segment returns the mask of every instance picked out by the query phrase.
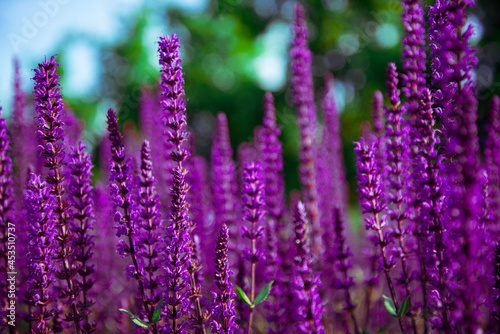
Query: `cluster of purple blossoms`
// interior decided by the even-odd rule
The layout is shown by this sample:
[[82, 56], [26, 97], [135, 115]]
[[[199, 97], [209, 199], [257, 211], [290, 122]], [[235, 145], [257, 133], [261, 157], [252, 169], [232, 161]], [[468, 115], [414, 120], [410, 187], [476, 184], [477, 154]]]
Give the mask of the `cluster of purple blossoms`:
[[[107, 114], [107, 133], [100, 146], [100, 178], [93, 186], [93, 164], [81, 139], [82, 129], [77, 117], [63, 106], [56, 58], [45, 59], [35, 71], [34, 104], [38, 123], [28, 121], [17, 61], [10, 139], [5, 119], [0, 119], [0, 332], [41, 333], [211, 333], [228, 334], [260, 332], [277, 333], [363, 333], [379, 331], [410, 333], [491, 333], [500, 329], [500, 121], [500, 97], [493, 97], [483, 142], [478, 136], [476, 90], [473, 74], [477, 59], [469, 43], [473, 28], [465, 28], [470, 0], [437, 0], [428, 10], [427, 34], [423, 0], [404, 0], [402, 18], [404, 30], [401, 74], [393, 62], [387, 67], [387, 107], [381, 91], [373, 93], [372, 127], [364, 125], [360, 141], [354, 144], [360, 206], [367, 238], [357, 244], [347, 197], [349, 193], [340, 134], [341, 120], [334, 93], [333, 73], [325, 74], [318, 119], [304, 7], [296, 4], [291, 50], [291, 97], [296, 111], [300, 139], [299, 160], [301, 190], [286, 197], [283, 170], [283, 152], [273, 94], [265, 92], [262, 125], [255, 128], [253, 141], [240, 145], [235, 163], [226, 114], [217, 113], [210, 162], [198, 155], [188, 129], [179, 37], [161, 36], [158, 47], [160, 67], [158, 91], [144, 87], [141, 94], [141, 143], [120, 132], [118, 116], [111, 108]], [[19, 270], [16, 328], [10, 327], [8, 307], [12, 303], [7, 276]], [[19, 245], [18, 262], [12, 263], [9, 256], [12, 245]]]

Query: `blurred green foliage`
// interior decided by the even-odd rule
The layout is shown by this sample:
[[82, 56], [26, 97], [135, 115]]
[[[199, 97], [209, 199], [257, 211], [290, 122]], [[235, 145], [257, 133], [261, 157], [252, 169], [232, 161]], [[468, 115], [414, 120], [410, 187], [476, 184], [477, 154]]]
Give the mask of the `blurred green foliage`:
[[[177, 32], [181, 39], [189, 117], [195, 133], [198, 153], [208, 157], [211, 140], [210, 134], [196, 125], [213, 125], [213, 116], [219, 111], [227, 112], [234, 151], [242, 141], [251, 141], [253, 128], [261, 123], [263, 90], [259, 88], [259, 79], [256, 73], [254, 60], [264, 51], [265, 44], [258, 42], [272, 23], [281, 22], [290, 27], [294, 2], [279, 0], [225, 0], [211, 3], [202, 14], [194, 15], [177, 10], [165, 9], [165, 21], [169, 24], [168, 33]], [[388, 62], [395, 61], [399, 66], [401, 55], [401, 42], [385, 48], [377, 43], [376, 29], [385, 24], [395, 26], [397, 33], [402, 34], [400, 2], [392, 0], [312, 0], [304, 2], [310, 30], [310, 46], [315, 55], [313, 62], [315, 86], [318, 98], [318, 111], [323, 75], [329, 70], [351, 90], [341, 114], [341, 126], [348, 177], [353, 190], [355, 170], [351, 143], [359, 138], [361, 123], [370, 119], [371, 95], [376, 88], [384, 91], [385, 69]], [[103, 112], [95, 106], [108, 101], [117, 101], [121, 122], [132, 121], [138, 124], [139, 93], [144, 84], [155, 88], [158, 77], [158, 67], [150, 63], [152, 46], [143, 45], [147, 31], [149, 11], [145, 9], [138, 13], [124, 41], [116, 45], [102, 47], [100, 52], [103, 69], [97, 96], [90, 99], [66, 96], [72, 109], [91, 124], [105, 119], [96, 112]], [[298, 188], [297, 161], [298, 137], [294, 111], [290, 103], [289, 84], [274, 92], [279, 123], [282, 127], [287, 189]], [[494, 1], [482, 1], [471, 11], [484, 25], [484, 34], [480, 44], [485, 49], [480, 55], [480, 63], [489, 67], [493, 78], [499, 78], [500, 26], [496, 15], [500, 5]], [[484, 108], [492, 94], [500, 92], [499, 82], [492, 78], [486, 88], [480, 85], [480, 116], [484, 114]], [[355, 192], [351, 190], [351, 199], [355, 198]]]

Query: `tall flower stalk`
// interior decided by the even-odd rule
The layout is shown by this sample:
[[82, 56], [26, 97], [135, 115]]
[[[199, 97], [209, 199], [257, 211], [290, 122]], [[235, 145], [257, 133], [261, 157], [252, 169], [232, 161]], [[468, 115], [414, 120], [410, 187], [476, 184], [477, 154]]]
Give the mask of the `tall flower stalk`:
[[195, 326], [204, 333], [205, 329], [203, 316], [200, 303], [199, 296], [193, 295], [192, 291], [196, 291], [195, 272], [188, 270], [193, 265], [190, 253], [193, 247], [191, 235], [192, 227], [189, 220], [188, 211], [189, 206], [186, 200], [186, 196], [189, 188], [185, 180], [187, 171], [182, 164], [189, 155], [189, 148], [184, 145], [188, 135], [185, 129], [186, 119], [184, 92], [184, 82], [179, 51], [179, 40], [175, 35], [169, 36], [161, 36], [159, 45], [161, 84], [160, 88], [162, 92], [161, 103], [166, 129], [165, 133], [172, 148], [169, 153], [170, 157], [174, 163], [172, 171], [173, 179], [171, 192], [172, 200], [168, 216], [170, 224], [167, 228], [166, 247], [166, 277], [167, 293], [165, 297], [166, 311], [168, 319], [167, 333], [187, 333], [189, 323], [181, 318], [188, 315], [191, 307], [190, 297], [194, 297], [193, 302], [195, 310]]
[[321, 251], [321, 228], [319, 224], [319, 219], [315, 164], [316, 154], [315, 150], [317, 142], [317, 123], [316, 108], [314, 100], [314, 89], [312, 77], [312, 56], [307, 44], [308, 30], [306, 25], [303, 6], [298, 3], [295, 7], [295, 20], [292, 28], [294, 35], [290, 52], [291, 56], [291, 79], [293, 102], [297, 110], [297, 119], [299, 130], [300, 141], [299, 160], [299, 172], [304, 200], [311, 223], [312, 238], [312, 249], [316, 255]]
[[[413, 227], [409, 223], [406, 205], [403, 201], [408, 194], [409, 168], [409, 128], [403, 117], [405, 110], [401, 107], [400, 94], [398, 87], [398, 75], [395, 63], [390, 63], [387, 70], [387, 93], [391, 106], [385, 108], [386, 123], [385, 134], [387, 161], [386, 171], [387, 187], [387, 192], [389, 203], [389, 214], [391, 219], [396, 225], [394, 237], [397, 239], [398, 243], [396, 254], [400, 258], [402, 271], [399, 283], [403, 288], [406, 295], [409, 299], [410, 308], [412, 307], [412, 303], [410, 287], [410, 281], [411, 275], [408, 262], [409, 252], [407, 245], [409, 234]], [[412, 325], [414, 333], [416, 334], [417, 330], [416, 318], [412, 315]]]
[[[358, 324], [354, 313], [356, 306], [352, 300], [352, 289], [355, 285], [354, 278], [348, 274], [352, 266], [351, 260], [352, 254], [346, 243], [344, 232], [344, 219], [339, 208], [334, 208], [333, 212], [335, 239], [335, 256], [336, 260], [335, 267], [341, 274], [342, 278], [336, 281], [335, 288], [344, 291], [344, 310], [348, 313], [350, 318], [351, 318], [355, 334], [360, 333]], [[347, 320], [346, 318], [345, 323], [346, 332], [350, 332], [347, 324]]]
[[110, 178], [109, 182], [110, 196], [113, 201], [113, 207], [116, 232], [117, 237], [125, 236], [125, 240], [120, 239], [117, 246], [117, 251], [120, 256], [125, 257], [130, 256], [132, 263], [126, 270], [126, 274], [128, 281], [132, 278], [138, 281], [140, 298], [142, 306], [150, 322], [152, 321], [152, 317], [153, 311], [147, 301], [143, 278], [145, 275], [144, 269], [139, 260], [138, 229], [138, 217], [139, 213], [134, 198], [136, 187], [132, 174], [132, 170], [130, 158], [127, 159], [125, 155], [125, 149], [122, 136], [119, 130], [118, 120], [114, 111], [109, 109], [107, 115], [108, 134], [111, 145]]
[[73, 249], [73, 260], [77, 267], [77, 272], [79, 277], [75, 280], [76, 284], [76, 293], [79, 294], [78, 298], [77, 306], [79, 310], [78, 320], [82, 329], [86, 333], [93, 333], [96, 329], [96, 325], [90, 322], [89, 317], [92, 311], [92, 307], [94, 303], [90, 296], [94, 281], [93, 277], [94, 267], [91, 263], [93, 254], [94, 236], [90, 234], [95, 222], [94, 213], [94, 203], [92, 197], [93, 186], [91, 180], [92, 173], [91, 170], [93, 166], [90, 160], [90, 156], [85, 152], [86, 147], [81, 141], [76, 148], [72, 147], [69, 156], [69, 166], [70, 170], [68, 190], [68, 202], [71, 221], [71, 228], [73, 235], [72, 243]]
[[212, 310], [212, 315], [215, 319], [210, 322], [212, 332], [219, 334], [235, 334], [238, 328], [235, 321], [236, 317], [234, 302], [236, 296], [232, 290], [232, 284], [230, 280], [230, 276], [232, 272], [229, 266], [228, 252], [228, 248], [227, 244], [229, 239], [229, 232], [227, 227], [224, 224], [220, 229], [216, 248], [215, 273], [214, 277], [216, 285], [220, 292], [212, 292], [214, 299], [214, 306]]
[[294, 243], [296, 247], [296, 255], [294, 258], [293, 279], [292, 283], [293, 305], [296, 324], [300, 332], [306, 334], [320, 334], [324, 333], [322, 321], [322, 316], [324, 312], [321, 300], [318, 291], [321, 285], [318, 274], [313, 274], [311, 271], [312, 256], [309, 243], [309, 228], [304, 205], [300, 200], [295, 207], [294, 218]]
[[[159, 269], [161, 268], [160, 259], [160, 252], [161, 236], [159, 230], [162, 222], [159, 210], [159, 205], [158, 196], [156, 190], [156, 179], [153, 173], [153, 165], [149, 141], [144, 140], [141, 150], [141, 158], [138, 203], [139, 216], [138, 223], [141, 228], [138, 238], [138, 244], [143, 246], [138, 249], [138, 254], [142, 259], [145, 274], [143, 278], [146, 298], [145, 302], [151, 314], [147, 314], [148, 318], [152, 318], [154, 310], [161, 299]], [[153, 330], [156, 331], [157, 324], [152, 324]]]
[[74, 300], [77, 293], [75, 280], [76, 272], [73, 268], [72, 261], [73, 251], [71, 243], [72, 235], [69, 225], [68, 205], [65, 196], [64, 176], [63, 167], [65, 160], [63, 129], [63, 103], [58, 80], [59, 76], [56, 72], [59, 65], [52, 56], [49, 62], [45, 57], [45, 61], [39, 64], [34, 76], [35, 86], [35, 108], [38, 115], [38, 135], [41, 142], [41, 154], [45, 161], [44, 166], [50, 170], [46, 178], [47, 184], [51, 187], [50, 191], [54, 196], [57, 203], [55, 210], [55, 223], [58, 230], [56, 238], [59, 248], [56, 258], [60, 268], [56, 268], [56, 277], [65, 283], [66, 287], [61, 292], [63, 298], [67, 298], [70, 304], [70, 314], [65, 318], [74, 323], [77, 333], [81, 333], [81, 327], [79, 321], [79, 315]]
[[280, 314], [284, 311], [281, 302], [283, 298], [282, 294], [283, 274], [281, 267], [283, 259], [287, 257], [283, 247], [279, 247], [286, 242], [284, 242], [283, 232], [285, 228], [285, 196], [284, 191], [283, 168], [282, 146], [279, 140], [281, 131], [277, 123], [275, 106], [273, 96], [270, 92], [266, 92], [264, 98], [264, 105], [263, 126], [260, 133], [261, 137], [259, 150], [262, 161], [265, 206], [267, 215], [266, 236], [267, 251], [265, 281], [274, 280], [272, 296], [266, 305], [267, 307], [266, 316], [271, 326], [271, 331], [278, 331], [282, 330], [280, 324]]
[[251, 334], [252, 330], [254, 313], [254, 307], [253, 303], [255, 299], [256, 271], [256, 266], [259, 261], [264, 255], [262, 250], [257, 248], [257, 240], [263, 236], [264, 228], [262, 225], [265, 213], [263, 193], [263, 187], [261, 179], [261, 168], [259, 163], [250, 162], [246, 164], [243, 173], [243, 198], [244, 202], [243, 219], [250, 224], [250, 228], [242, 227], [244, 237], [250, 240], [251, 247], [245, 249], [243, 254], [245, 259], [250, 262], [251, 267], [250, 290], [250, 294], [249, 298], [251, 303], [248, 324], [247, 334]]
[[[391, 296], [395, 306], [396, 312], [399, 310], [399, 304], [390, 271], [394, 268], [395, 264], [394, 258], [388, 254], [388, 246], [392, 241], [392, 236], [387, 231], [387, 224], [386, 217], [381, 213], [386, 210], [387, 206], [384, 197], [383, 186], [381, 176], [381, 172], [378, 167], [375, 157], [376, 153], [375, 144], [367, 145], [362, 137], [361, 141], [355, 143], [355, 148], [358, 183], [358, 190], [360, 197], [362, 212], [365, 216], [364, 220], [366, 229], [376, 232], [369, 236], [377, 246], [380, 246], [381, 253], [380, 258], [382, 263], [382, 267], [386, 277]], [[402, 319], [398, 318], [400, 329], [404, 333], [404, 327]]]
[[30, 308], [30, 333], [45, 334], [54, 333], [51, 321], [54, 315], [53, 303], [57, 298], [55, 291], [54, 284], [55, 264], [54, 260], [57, 250], [55, 221], [54, 217], [57, 203], [54, 196], [50, 191], [46, 183], [41, 181], [39, 176], [32, 174], [27, 186], [25, 193], [24, 201], [27, 208], [27, 220], [30, 243], [28, 247], [29, 269], [28, 280], [27, 284], [28, 288], [28, 300]]

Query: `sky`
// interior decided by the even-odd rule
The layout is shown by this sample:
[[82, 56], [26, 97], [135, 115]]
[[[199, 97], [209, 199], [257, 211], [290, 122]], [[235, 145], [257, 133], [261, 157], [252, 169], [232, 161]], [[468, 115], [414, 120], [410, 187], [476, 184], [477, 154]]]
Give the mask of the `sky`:
[[[60, 57], [64, 57], [68, 81], [62, 82], [65, 92], [73, 95], [84, 96], [92, 93], [100, 68], [97, 55], [97, 46], [115, 43], [126, 35], [129, 20], [136, 12], [145, 6], [149, 9], [152, 16], [148, 21], [152, 23], [149, 29], [153, 41], [162, 33], [168, 33], [167, 23], [163, 18], [164, 10], [155, 10], [155, 6], [163, 9], [168, 6], [194, 13], [204, 11], [209, 0], [53, 0], [0, 0], [0, 64], [2, 64], [0, 71], [0, 104], [3, 108], [3, 113], [9, 115], [12, 101], [13, 58], [18, 57], [20, 64], [24, 90], [28, 92], [33, 89], [32, 70], [45, 56], [49, 57], [57, 52], [61, 42], [66, 41], [68, 46]], [[67, 40], [69, 36], [80, 36], [73, 42]]]

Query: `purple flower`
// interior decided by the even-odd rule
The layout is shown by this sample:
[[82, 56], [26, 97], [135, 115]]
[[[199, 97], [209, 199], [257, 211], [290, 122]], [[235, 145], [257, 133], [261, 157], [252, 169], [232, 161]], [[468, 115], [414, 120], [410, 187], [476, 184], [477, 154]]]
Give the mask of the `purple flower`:
[[[360, 198], [362, 212], [365, 216], [364, 220], [366, 229], [372, 232], [369, 237], [377, 247], [380, 246], [381, 253], [379, 259], [381, 263], [381, 268], [385, 274], [393, 302], [397, 311], [399, 307], [396, 294], [392, 281], [390, 271], [394, 268], [395, 264], [394, 257], [389, 255], [387, 246], [391, 244], [393, 240], [393, 236], [388, 230], [386, 217], [381, 213], [386, 211], [387, 207], [387, 203], [384, 199], [384, 194], [381, 173], [375, 158], [376, 152], [375, 144], [367, 145], [362, 137], [360, 142], [355, 142], [355, 148], [358, 184], [358, 191]], [[404, 332], [402, 319], [399, 318], [400, 329]]]
[[373, 129], [377, 137], [380, 137], [383, 132], [383, 95], [381, 91], [377, 90], [373, 93], [372, 102], [372, 119]]
[[110, 191], [110, 196], [113, 201], [113, 206], [116, 234], [119, 238], [125, 235], [125, 239], [119, 239], [117, 246], [117, 251], [122, 257], [126, 257], [130, 256], [132, 264], [127, 267], [125, 271], [128, 281], [132, 278], [136, 279], [139, 285], [140, 297], [141, 303], [145, 313], [150, 321], [153, 312], [150, 308], [145, 294], [144, 281], [145, 272], [143, 263], [138, 261], [141, 248], [145, 245], [138, 243], [139, 235], [139, 218], [140, 212], [137, 204], [135, 200], [137, 195], [136, 184], [132, 175], [131, 159], [126, 159], [123, 139], [119, 129], [115, 112], [109, 108], [107, 115], [107, 120], [109, 140], [111, 144], [110, 179], [109, 187]]
[[335, 239], [335, 267], [337, 271], [341, 273], [341, 278], [335, 281], [335, 288], [344, 291], [344, 309], [349, 315], [352, 321], [354, 329], [354, 333], [359, 333], [357, 322], [354, 313], [356, 306], [352, 301], [352, 294], [351, 289], [355, 286], [354, 277], [349, 275], [349, 271], [352, 267], [351, 259], [352, 253], [346, 243], [344, 232], [344, 227], [345, 223], [340, 210], [336, 207], [333, 212]]
[[429, 28], [429, 44], [431, 61], [432, 79], [432, 83], [434, 86], [433, 96], [437, 109], [437, 113], [443, 116], [445, 121], [444, 128], [444, 135], [447, 137], [446, 133], [451, 125], [447, 124], [457, 118], [453, 114], [453, 105], [460, 94], [462, 90], [462, 83], [472, 81], [472, 70], [477, 64], [477, 59], [474, 53], [476, 51], [469, 47], [469, 40], [473, 33], [473, 25], [469, 25], [467, 29], [463, 29], [467, 19], [466, 13], [469, 7], [474, 5], [474, 1], [469, 0], [463, 1], [456, 0], [452, 1], [437, 0], [434, 6], [431, 6], [428, 14]]
[[235, 165], [233, 159], [233, 153], [230, 142], [227, 118], [224, 113], [218, 113], [216, 119], [216, 124], [214, 132], [213, 144], [211, 150], [211, 168], [213, 201], [213, 205], [215, 216], [215, 227], [218, 228], [225, 224], [229, 228], [230, 234], [235, 228], [235, 223], [237, 206], [236, 194], [237, 194], [236, 171]]
[[304, 201], [306, 206], [308, 215], [311, 219], [312, 233], [312, 247], [315, 254], [319, 253], [321, 247], [321, 228], [319, 225], [319, 220], [316, 178], [315, 171], [315, 162], [316, 154], [315, 150], [317, 142], [317, 119], [314, 98], [314, 90], [312, 78], [311, 60], [312, 56], [307, 44], [308, 31], [306, 25], [303, 6], [296, 3], [295, 10], [295, 20], [292, 28], [294, 36], [290, 51], [291, 57], [291, 78], [293, 103], [297, 110], [297, 119], [299, 130], [300, 143], [299, 160], [299, 172]]
[[229, 260], [227, 255], [228, 249], [227, 245], [229, 237], [229, 232], [226, 226], [224, 224], [220, 230], [216, 248], [215, 271], [214, 280], [215, 278], [215, 284], [220, 291], [219, 293], [215, 292], [212, 292], [214, 298], [213, 302], [214, 306], [212, 310], [212, 315], [215, 319], [210, 322], [212, 332], [220, 334], [231, 334], [236, 333], [238, 327], [235, 322], [236, 314], [234, 307], [234, 300], [236, 296], [232, 290], [232, 285], [230, 281], [230, 276], [232, 272], [229, 266]]
[[[190, 249], [193, 247], [190, 235], [192, 229], [188, 214], [188, 205], [186, 197], [189, 187], [185, 180], [187, 171], [183, 166], [183, 162], [189, 155], [189, 148], [184, 145], [188, 135], [185, 129], [186, 121], [184, 90], [184, 83], [179, 50], [179, 39], [175, 36], [161, 36], [158, 49], [161, 68], [160, 72], [161, 78], [160, 88], [162, 93], [161, 103], [166, 129], [165, 133], [167, 140], [171, 145], [169, 155], [174, 163], [171, 193], [172, 199], [168, 216], [169, 222], [165, 244], [166, 264], [164, 268], [166, 272], [165, 281], [167, 289], [165, 297], [166, 325], [167, 333], [187, 333], [189, 322], [181, 319], [188, 315], [192, 304], [190, 300], [190, 286], [192, 274], [189, 270], [191, 263]], [[196, 326], [204, 326], [198, 299], [195, 304], [196, 312]], [[194, 282], [192, 289], [196, 288], [196, 282]]]
[[14, 79], [14, 94], [11, 117], [10, 130], [12, 139], [11, 143], [12, 147], [12, 159], [15, 166], [17, 166], [13, 180], [14, 184], [14, 192], [16, 200], [16, 207], [20, 208], [23, 207], [22, 199], [25, 186], [30, 173], [28, 169], [34, 170], [37, 174], [41, 172], [42, 160], [39, 156], [39, 152], [37, 140], [37, 135], [35, 132], [36, 126], [32, 117], [27, 117], [26, 111], [26, 98], [25, 93], [22, 89], [21, 84], [21, 78], [18, 59], [14, 59], [14, 66], [15, 70]]
[[449, 156], [455, 158], [447, 167], [450, 192], [447, 204], [447, 214], [449, 218], [450, 233], [449, 238], [445, 242], [450, 251], [450, 258], [453, 259], [448, 269], [453, 271], [456, 284], [454, 291], [457, 297], [455, 304], [460, 306], [453, 314], [453, 319], [455, 326], [463, 326], [466, 331], [473, 332], [478, 330], [480, 317], [479, 306], [481, 296], [485, 293], [477, 282], [484, 273], [483, 260], [476, 254], [481, 254], [485, 237], [485, 232], [479, 221], [482, 204], [481, 187], [478, 176], [479, 162], [479, 145], [476, 122], [477, 114], [477, 102], [474, 88], [466, 83], [461, 92], [457, 97], [453, 109], [454, 119], [448, 122], [447, 131], [449, 138], [446, 147]]
[[312, 275], [311, 268], [312, 256], [309, 245], [308, 235], [309, 231], [305, 208], [303, 202], [299, 201], [296, 207], [294, 217], [294, 227], [295, 237], [294, 241], [296, 248], [296, 254], [294, 258], [293, 279], [291, 285], [291, 289], [293, 296], [293, 302], [292, 306], [294, 310], [296, 323], [301, 333], [314, 333], [323, 334], [324, 330], [321, 319], [324, 312], [318, 290], [321, 285], [318, 274]]
[[405, 96], [408, 100], [406, 107], [408, 114], [414, 119], [420, 105], [420, 95], [422, 90], [426, 85], [426, 60], [425, 39], [424, 16], [423, 6], [420, 0], [403, 0], [403, 9], [402, 20], [405, 34], [402, 40], [403, 48], [402, 56], [403, 60], [403, 68], [404, 72], [401, 76], [402, 80], [402, 90]]
[[415, 229], [414, 234], [417, 238], [419, 262], [421, 268], [419, 278], [423, 287], [424, 305], [423, 315], [426, 320], [429, 316], [429, 309], [438, 311], [441, 325], [443, 330], [449, 329], [448, 306], [445, 302], [447, 285], [444, 283], [450, 279], [446, 275], [446, 269], [448, 258], [443, 238], [447, 235], [444, 212], [445, 192], [445, 186], [443, 158], [439, 155], [438, 146], [440, 142], [438, 130], [434, 129], [435, 121], [430, 89], [425, 88], [422, 92], [421, 104], [413, 126], [413, 146], [419, 148], [413, 162], [412, 186], [416, 196], [413, 205], [417, 208], [414, 213]]
[[[396, 65], [390, 62], [387, 71], [387, 76], [388, 96], [391, 102], [391, 107], [385, 107], [386, 124], [385, 131], [385, 146], [387, 161], [385, 178], [388, 201], [388, 210], [391, 221], [395, 226], [395, 230], [394, 237], [398, 240], [398, 245], [395, 250], [396, 256], [400, 258], [402, 272], [397, 284], [402, 285], [402, 292], [407, 296], [411, 296], [410, 291], [411, 269], [408, 262], [408, 258], [410, 251], [408, 246], [410, 234], [414, 227], [409, 223], [406, 203], [410, 202], [408, 184], [410, 180], [409, 175], [410, 166], [409, 137], [409, 125], [404, 118], [405, 111], [400, 104], [400, 95], [398, 87], [398, 75]], [[415, 331], [416, 325], [414, 317], [412, 324]], [[412, 307], [411, 298], [409, 299], [410, 307]]]
[[57, 201], [45, 182], [40, 181], [40, 176], [32, 175], [27, 185], [24, 199], [27, 210], [27, 219], [29, 239], [30, 240], [27, 257], [29, 258], [28, 295], [28, 300], [31, 307], [30, 321], [33, 333], [51, 333], [48, 321], [53, 317], [54, 313], [52, 302], [56, 301], [56, 296], [53, 285], [54, 281], [55, 267], [54, 259], [57, 253], [56, 231], [54, 218]]
[[252, 247], [245, 249], [244, 254], [245, 259], [249, 261], [254, 266], [263, 256], [263, 251], [256, 248], [256, 241], [264, 235], [263, 219], [265, 214], [263, 191], [263, 187], [261, 179], [261, 170], [260, 163], [251, 162], [246, 164], [243, 173], [243, 201], [244, 205], [243, 210], [243, 219], [250, 224], [250, 228], [243, 226], [242, 229], [243, 236], [251, 241]]
[[320, 223], [324, 232], [323, 237], [323, 243], [327, 242], [331, 236], [330, 232], [332, 231], [331, 225], [332, 219], [331, 213], [334, 206], [339, 208], [344, 212], [347, 208], [347, 198], [348, 191], [345, 179], [345, 168], [343, 160], [342, 142], [340, 136], [340, 121], [334, 93], [334, 76], [330, 73], [324, 77], [324, 90], [322, 104], [322, 111], [324, 123], [321, 142], [319, 147], [316, 168], [317, 166], [317, 184], [322, 186], [318, 188], [320, 215]]
[[491, 215], [489, 219], [493, 224], [488, 227], [489, 233], [492, 233], [492, 239], [497, 240], [500, 238], [500, 230], [496, 225], [500, 218], [500, 136], [500, 96], [495, 95], [492, 100], [488, 122], [486, 126], [487, 135], [484, 152], [486, 170], [488, 175], [488, 181], [489, 195], [488, 204], [490, 209]]
[[68, 197], [69, 213], [71, 218], [70, 225], [73, 235], [72, 242], [73, 256], [73, 260], [78, 268], [77, 272], [79, 276], [75, 280], [76, 285], [75, 290], [75, 295], [79, 294], [77, 305], [79, 311], [77, 321], [79, 321], [82, 329], [86, 332], [91, 332], [95, 331], [95, 324], [89, 323], [89, 315], [94, 304], [89, 295], [94, 283], [94, 265], [90, 264], [93, 254], [94, 236], [90, 234], [95, 221], [94, 214], [94, 203], [92, 197], [93, 188], [91, 178], [92, 174], [91, 170], [93, 166], [90, 160], [90, 156], [85, 152], [86, 147], [81, 141], [76, 148], [71, 147], [71, 152], [68, 158], [68, 166], [70, 170], [68, 190]]
[[[152, 316], [155, 308], [161, 297], [158, 290], [160, 286], [158, 270], [161, 268], [159, 253], [161, 253], [160, 246], [161, 241], [160, 226], [162, 222], [159, 210], [158, 196], [155, 185], [156, 181], [153, 171], [153, 166], [149, 141], [144, 140], [141, 150], [141, 163], [140, 168], [139, 191], [137, 200], [139, 213], [138, 218], [138, 225], [142, 228], [138, 234], [138, 245], [142, 245], [137, 250], [137, 255], [144, 269], [145, 275], [143, 278], [146, 299], [145, 302], [148, 306], [149, 314], [147, 314], [148, 318]], [[152, 326], [156, 331], [156, 325]]]
[[55, 223], [58, 230], [57, 237], [59, 248], [56, 258], [60, 265], [56, 272], [56, 277], [65, 282], [61, 292], [61, 297], [66, 298], [71, 304], [69, 308], [68, 322], [73, 321], [78, 332], [80, 325], [78, 321], [79, 316], [74, 301], [77, 292], [75, 279], [76, 271], [72, 267], [72, 256], [73, 251], [71, 243], [72, 235], [71, 231], [68, 227], [69, 217], [67, 210], [68, 206], [65, 198], [65, 194], [63, 166], [65, 162], [64, 141], [62, 125], [63, 125], [63, 104], [58, 80], [59, 76], [56, 72], [59, 65], [52, 56], [49, 62], [46, 58], [44, 62], [39, 64], [34, 76], [35, 86], [35, 106], [38, 116], [38, 134], [40, 142], [41, 155], [45, 160], [44, 166], [50, 170], [46, 178], [47, 183], [51, 188], [50, 192], [54, 195], [56, 201], [55, 216]]

